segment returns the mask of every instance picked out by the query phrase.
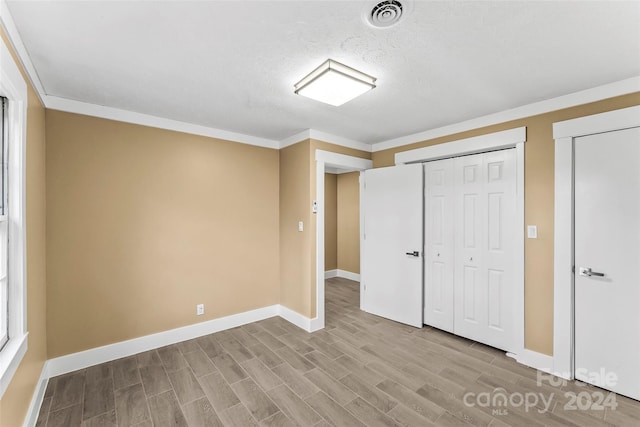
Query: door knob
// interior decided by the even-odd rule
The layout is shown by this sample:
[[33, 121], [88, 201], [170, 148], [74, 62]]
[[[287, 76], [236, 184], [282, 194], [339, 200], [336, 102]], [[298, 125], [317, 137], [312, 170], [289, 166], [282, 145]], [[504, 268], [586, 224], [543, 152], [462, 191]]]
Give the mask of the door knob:
[[415, 256], [413, 257], [418, 257], [420, 256], [419, 251], [415, 251], [411, 252], [406, 252], [406, 255]]
[[591, 268], [579, 267], [579, 275], [587, 277], [595, 276], [596, 277], [604, 277], [605, 275], [604, 273], [598, 272], [593, 272]]

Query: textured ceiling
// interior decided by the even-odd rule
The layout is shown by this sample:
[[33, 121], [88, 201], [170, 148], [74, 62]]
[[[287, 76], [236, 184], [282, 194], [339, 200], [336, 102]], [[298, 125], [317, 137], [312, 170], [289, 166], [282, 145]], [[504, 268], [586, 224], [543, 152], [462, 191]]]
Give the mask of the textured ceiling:
[[[374, 2], [350, 1], [82, 1], [8, 1], [9, 9], [27, 51], [47, 94], [271, 139], [279, 140], [310, 128], [368, 143], [373, 143], [458, 122], [640, 75], [640, 2], [405, 2], [409, 10], [397, 26], [378, 30], [365, 24], [362, 15]], [[378, 88], [340, 107], [333, 107], [293, 94], [293, 84], [329, 57], [377, 77]]]

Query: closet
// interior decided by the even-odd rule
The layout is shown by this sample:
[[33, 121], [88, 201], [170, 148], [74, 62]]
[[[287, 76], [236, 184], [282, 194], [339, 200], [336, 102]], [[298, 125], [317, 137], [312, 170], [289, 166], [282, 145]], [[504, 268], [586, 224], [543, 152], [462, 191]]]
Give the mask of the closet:
[[[363, 310], [402, 322], [403, 316], [392, 317], [383, 306], [393, 304], [397, 313], [404, 313], [404, 318], [415, 309], [415, 298], [420, 298], [422, 305], [422, 323], [508, 351], [516, 349], [516, 294], [514, 237], [516, 232], [516, 149], [506, 149], [497, 151], [367, 171], [364, 175], [363, 207], [364, 211], [363, 272], [364, 291]], [[420, 278], [408, 284], [406, 270], [413, 270], [418, 258], [423, 260]], [[416, 236], [422, 237], [422, 252], [416, 249]], [[367, 304], [369, 292], [377, 296], [375, 304]], [[395, 233], [390, 224], [402, 229], [403, 233]], [[421, 210], [421, 221], [416, 221], [416, 210]], [[367, 207], [378, 206], [378, 213]], [[403, 307], [397, 306], [404, 301], [408, 303]], [[409, 176], [414, 182], [406, 182]]]
[[425, 163], [425, 208], [424, 323], [505, 350], [513, 350], [515, 337], [515, 293], [513, 236], [515, 232], [516, 190], [515, 149], [510, 149]]

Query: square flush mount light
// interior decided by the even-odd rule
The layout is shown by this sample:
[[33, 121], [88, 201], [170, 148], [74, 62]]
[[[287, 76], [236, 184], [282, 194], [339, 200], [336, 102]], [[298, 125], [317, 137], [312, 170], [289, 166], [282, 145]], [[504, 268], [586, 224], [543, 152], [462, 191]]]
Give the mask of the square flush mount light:
[[335, 106], [339, 106], [376, 87], [375, 83], [376, 78], [368, 75], [330, 59], [329, 59], [301, 80], [295, 86], [295, 93], [309, 98]]

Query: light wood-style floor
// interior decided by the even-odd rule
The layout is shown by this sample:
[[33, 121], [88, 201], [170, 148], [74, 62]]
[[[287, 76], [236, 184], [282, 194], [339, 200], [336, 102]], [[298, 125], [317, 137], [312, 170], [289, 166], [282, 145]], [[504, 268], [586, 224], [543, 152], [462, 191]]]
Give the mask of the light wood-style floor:
[[[573, 382], [555, 387], [546, 381], [537, 386], [537, 372], [518, 364], [495, 349], [430, 328], [415, 329], [359, 311], [359, 284], [345, 279], [329, 279], [326, 288], [326, 329], [310, 335], [279, 318], [273, 318], [97, 366], [51, 379], [38, 420], [38, 426], [267, 426], [433, 426], [599, 426], [603, 425], [640, 426], [640, 402], [615, 395], [616, 408], [571, 410], [573, 396], [583, 394], [579, 403], [584, 408], [598, 401], [603, 390]], [[500, 404], [499, 394], [508, 398], [506, 406]], [[521, 403], [530, 401], [530, 408]]]

